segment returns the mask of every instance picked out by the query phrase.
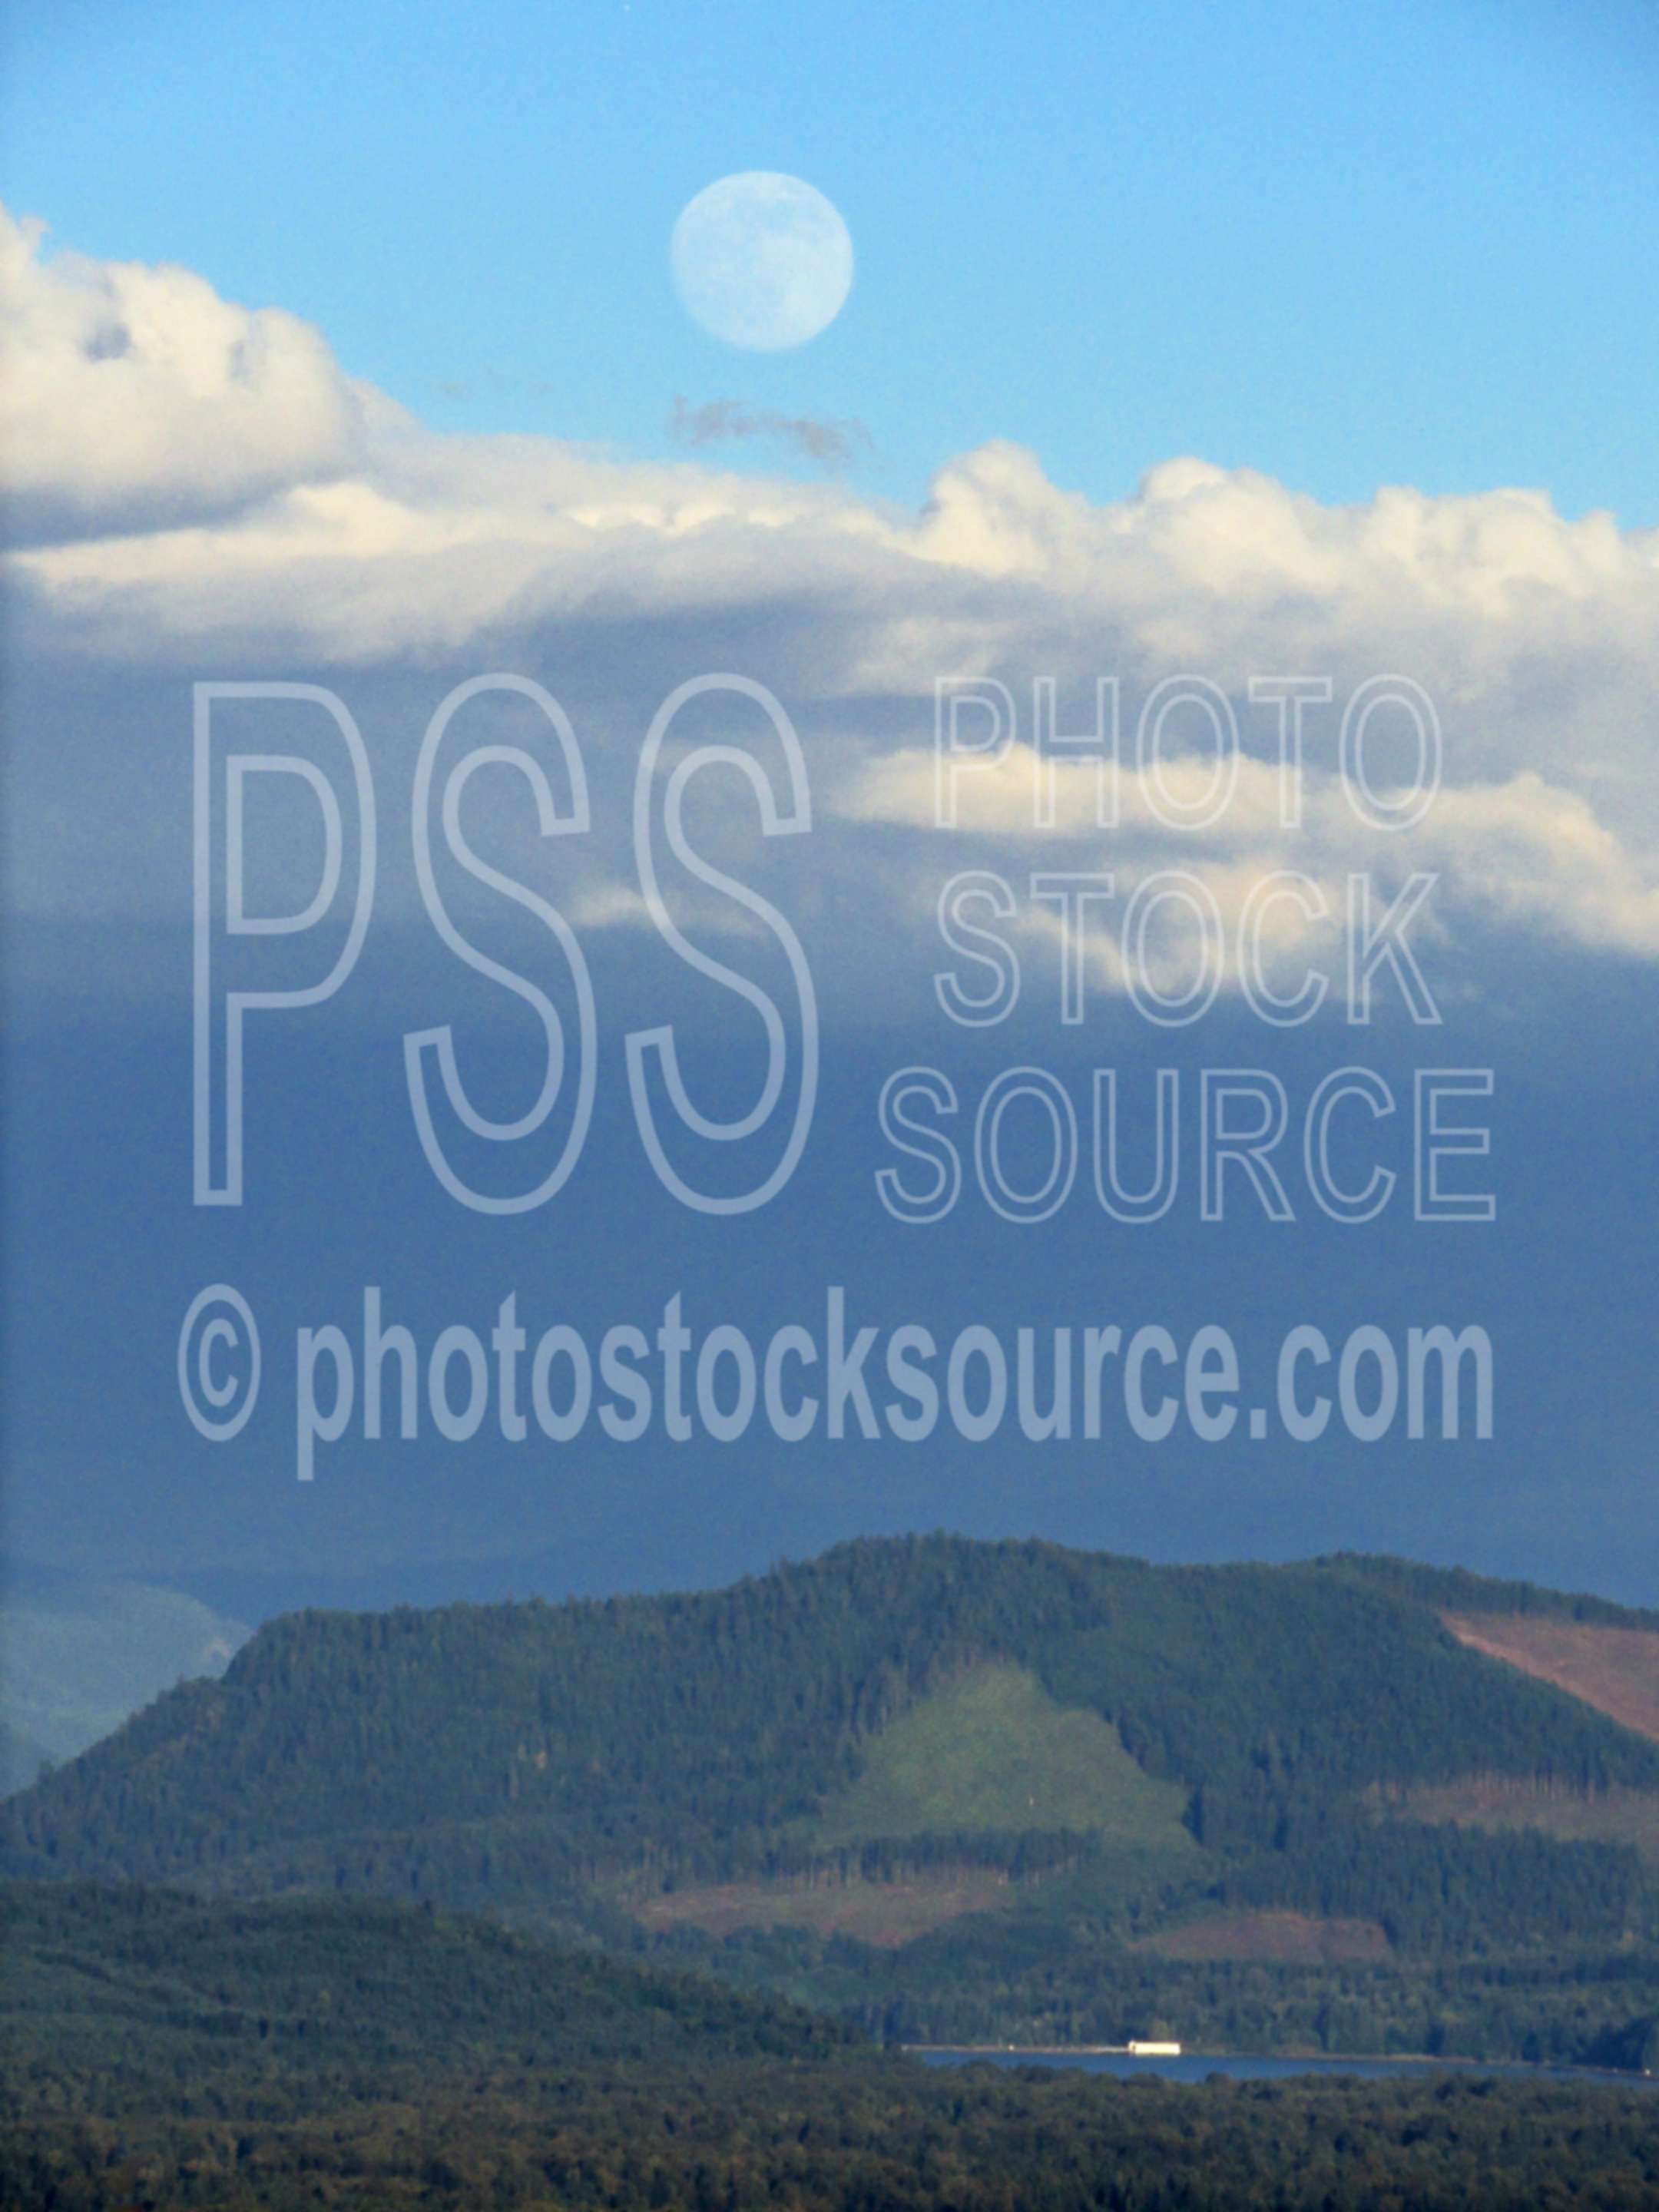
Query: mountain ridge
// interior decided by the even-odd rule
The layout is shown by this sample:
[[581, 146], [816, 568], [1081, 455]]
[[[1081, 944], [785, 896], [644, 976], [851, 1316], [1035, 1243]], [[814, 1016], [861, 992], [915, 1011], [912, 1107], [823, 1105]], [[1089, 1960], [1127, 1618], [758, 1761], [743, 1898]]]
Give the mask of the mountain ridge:
[[[878, 1989], [963, 2007], [987, 1980], [1025, 2004], [1046, 1974], [1086, 1988], [1087, 1961], [1149, 1960], [1145, 1938], [1212, 1919], [1271, 1929], [1325, 1920], [1375, 1927], [1401, 1972], [1451, 1960], [1650, 1954], [1659, 1918], [1647, 1831], [1659, 1837], [1659, 1747], [1577, 1696], [1459, 1641], [1446, 1611], [1578, 1622], [1577, 1635], [1649, 1635], [1648, 1617], [1592, 1599], [1353, 1555], [1285, 1566], [1169, 1567], [1049, 1545], [934, 1537], [863, 1540], [708, 1593], [286, 1616], [259, 1628], [218, 1680], [181, 1685], [60, 1771], [0, 1807], [0, 1875], [179, 1883], [235, 1897], [331, 1889], [413, 1899], [629, 1951], [644, 1947], [870, 2016]], [[1590, 1808], [1577, 1823], [1528, 1816], [1547, 1798]], [[697, 1913], [701, 1892], [719, 1892], [717, 1918]]]

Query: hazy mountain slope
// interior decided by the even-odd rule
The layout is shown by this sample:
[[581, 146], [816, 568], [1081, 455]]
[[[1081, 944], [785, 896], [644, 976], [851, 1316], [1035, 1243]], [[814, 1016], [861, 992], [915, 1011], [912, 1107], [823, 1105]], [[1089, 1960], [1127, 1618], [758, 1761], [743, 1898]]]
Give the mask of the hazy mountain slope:
[[0, 1717], [0, 1798], [29, 1786], [52, 1761], [46, 1745], [14, 1728], [3, 1717]]
[[9, 1770], [4, 1785], [15, 1790], [33, 1778], [43, 1759], [70, 1759], [120, 1725], [130, 1715], [182, 1680], [221, 1675], [248, 1631], [179, 1591], [142, 1583], [38, 1577], [9, 1580], [0, 1592], [0, 1718]]

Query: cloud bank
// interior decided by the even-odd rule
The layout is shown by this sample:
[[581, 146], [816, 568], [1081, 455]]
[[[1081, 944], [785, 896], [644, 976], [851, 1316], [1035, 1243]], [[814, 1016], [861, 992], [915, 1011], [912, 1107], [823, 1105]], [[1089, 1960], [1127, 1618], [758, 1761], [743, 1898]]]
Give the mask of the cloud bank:
[[[1164, 866], [1201, 873], [1230, 916], [1273, 871], [1295, 870], [1335, 897], [1352, 868], [1438, 872], [1446, 927], [1460, 915], [1517, 939], [1659, 960], [1659, 534], [1623, 532], [1607, 514], [1567, 520], [1536, 490], [1447, 499], [1389, 487], [1363, 505], [1330, 507], [1256, 473], [1178, 458], [1150, 470], [1132, 498], [1099, 504], [1054, 486], [1033, 453], [997, 442], [948, 462], [917, 513], [871, 501], [848, 487], [732, 475], [703, 463], [612, 460], [546, 439], [437, 434], [343, 373], [320, 335], [280, 310], [236, 307], [189, 271], [44, 257], [39, 225], [0, 226], [0, 410], [13, 522], [5, 573], [15, 646], [32, 663], [173, 674], [289, 673], [360, 684], [430, 672], [430, 692], [489, 668], [517, 668], [548, 680], [596, 744], [629, 759], [665, 690], [711, 667], [741, 669], [777, 693], [805, 741], [823, 835], [794, 873], [826, 907], [854, 897], [926, 943], [940, 879], [957, 867], [1112, 869], [1124, 889]], [[1334, 750], [1343, 701], [1381, 672], [1407, 675], [1435, 702], [1444, 741], [1443, 788], [1420, 824], [1379, 842], [1346, 801]], [[1211, 772], [1201, 718], [1173, 717], [1157, 763], [1135, 759], [1136, 717], [1160, 683], [1198, 674], [1231, 704], [1243, 753], [1226, 811], [1203, 829], [1171, 827], [1158, 796]], [[1118, 824], [1100, 829], [1092, 766], [1060, 767], [1048, 826], [1032, 823], [1031, 687], [1051, 680], [1062, 729], [1089, 720], [1100, 676], [1119, 679], [1124, 733]], [[961, 781], [958, 827], [945, 840], [935, 827], [934, 684], [941, 676], [1004, 684], [1023, 724], [1001, 761]], [[1302, 822], [1280, 820], [1276, 717], [1250, 696], [1253, 680], [1324, 678], [1334, 704], [1309, 716]], [[723, 403], [678, 418], [694, 449], [765, 433], [835, 459], [848, 426], [779, 422]], [[586, 891], [590, 927], [638, 918], [621, 862]], [[159, 743], [150, 728], [111, 729], [112, 757]], [[1287, 956], [1325, 926], [1281, 914]]]

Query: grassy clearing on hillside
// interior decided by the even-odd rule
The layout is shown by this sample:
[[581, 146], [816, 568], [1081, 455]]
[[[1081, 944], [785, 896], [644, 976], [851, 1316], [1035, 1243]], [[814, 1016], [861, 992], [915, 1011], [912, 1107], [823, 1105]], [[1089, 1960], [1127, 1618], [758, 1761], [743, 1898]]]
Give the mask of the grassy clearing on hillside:
[[1613, 1626], [1536, 1614], [1464, 1616], [1447, 1612], [1443, 1623], [1462, 1644], [1558, 1687], [1651, 1741], [1659, 1742], [1659, 1631]]
[[1182, 1821], [1187, 1794], [1179, 1784], [1150, 1778], [1126, 1752], [1115, 1729], [1095, 1712], [1060, 1708], [1027, 1670], [989, 1663], [973, 1669], [902, 1714], [868, 1743], [865, 1769], [851, 1787], [827, 1806], [812, 1829], [812, 1841], [826, 1847], [871, 1838], [969, 1831], [1074, 1830], [1092, 1832], [1111, 1844], [1156, 1848], [1183, 1857], [1197, 1849]]

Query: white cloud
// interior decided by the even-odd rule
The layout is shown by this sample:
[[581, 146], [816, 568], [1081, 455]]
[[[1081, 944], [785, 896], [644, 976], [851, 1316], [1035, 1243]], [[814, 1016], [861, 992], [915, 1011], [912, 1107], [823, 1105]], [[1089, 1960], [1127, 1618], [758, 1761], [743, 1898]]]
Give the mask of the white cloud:
[[203, 278], [182, 269], [93, 261], [75, 254], [44, 257], [44, 225], [16, 222], [0, 209], [0, 432], [10, 492], [27, 526], [76, 527], [218, 512], [288, 483], [342, 473], [362, 462], [369, 422], [393, 413], [383, 398], [343, 376], [321, 336], [297, 318], [273, 307], [253, 313], [223, 301]]
[[[813, 845], [822, 896], [883, 901], [909, 927], [951, 867], [969, 865], [1115, 866], [1127, 885], [1156, 865], [1198, 867], [1232, 915], [1264, 872], [1293, 867], [1324, 884], [1382, 860], [1334, 774], [1340, 705], [1368, 676], [1407, 673], [1436, 701], [1445, 737], [1445, 787], [1421, 826], [1382, 845], [1389, 869], [1437, 869], [1448, 905], [1507, 931], [1659, 958], [1659, 535], [1621, 532], [1606, 514], [1568, 521], [1531, 490], [1446, 499], [1389, 488], [1360, 506], [1329, 507], [1257, 474], [1181, 458], [1152, 470], [1132, 498], [1100, 505], [1054, 486], [1030, 453], [995, 443], [948, 463], [919, 514], [872, 502], [842, 487], [770, 481], [688, 463], [622, 462], [545, 439], [438, 436], [342, 374], [320, 336], [285, 313], [233, 307], [191, 273], [40, 257], [38, 232], [8, 222], [0, 232], [7, 464], [37, 540], [8, 561], [27, 649], [131, 666], [359, 672], [421, 666], [451, 682], [495, 665], [534, 671], [635, 741], [667, 687], [746, 645], [806, 738], [821, 818], [836, 830]], [[961, 832], [947, 848], [933, 824], [933, 688], [938, 674], [996, 674], [1025, 708], [1035, 677], [1056, 679], [1066, 721], [1079, 720], [1098, 674], [1121, 676], [1130, 738], [1138, 700], [1161, 677], [1203, 674], [1237, 701], [1248, 757], [1224, 818], [1198, 836], [1165, 830], [1140, 774], [1127, 770], [1121, 829], [1097, 831], [1091, 770], [1061, 771], [1056, 828], [1032, 832], [1029, 749], [964, 785]], [[1328, 676], [1338, 702], [1310, 736], [1304, 825], [1282, 830], [1269, 717], [1247, 705], [1252, 676]], [[1297, 937], [1287, 909], [1274, 922], [1291, 951]], [[611, 896], [593, 921], [632, 918]], [[1203, 778], [1176, 757], [1170, 780]]]

